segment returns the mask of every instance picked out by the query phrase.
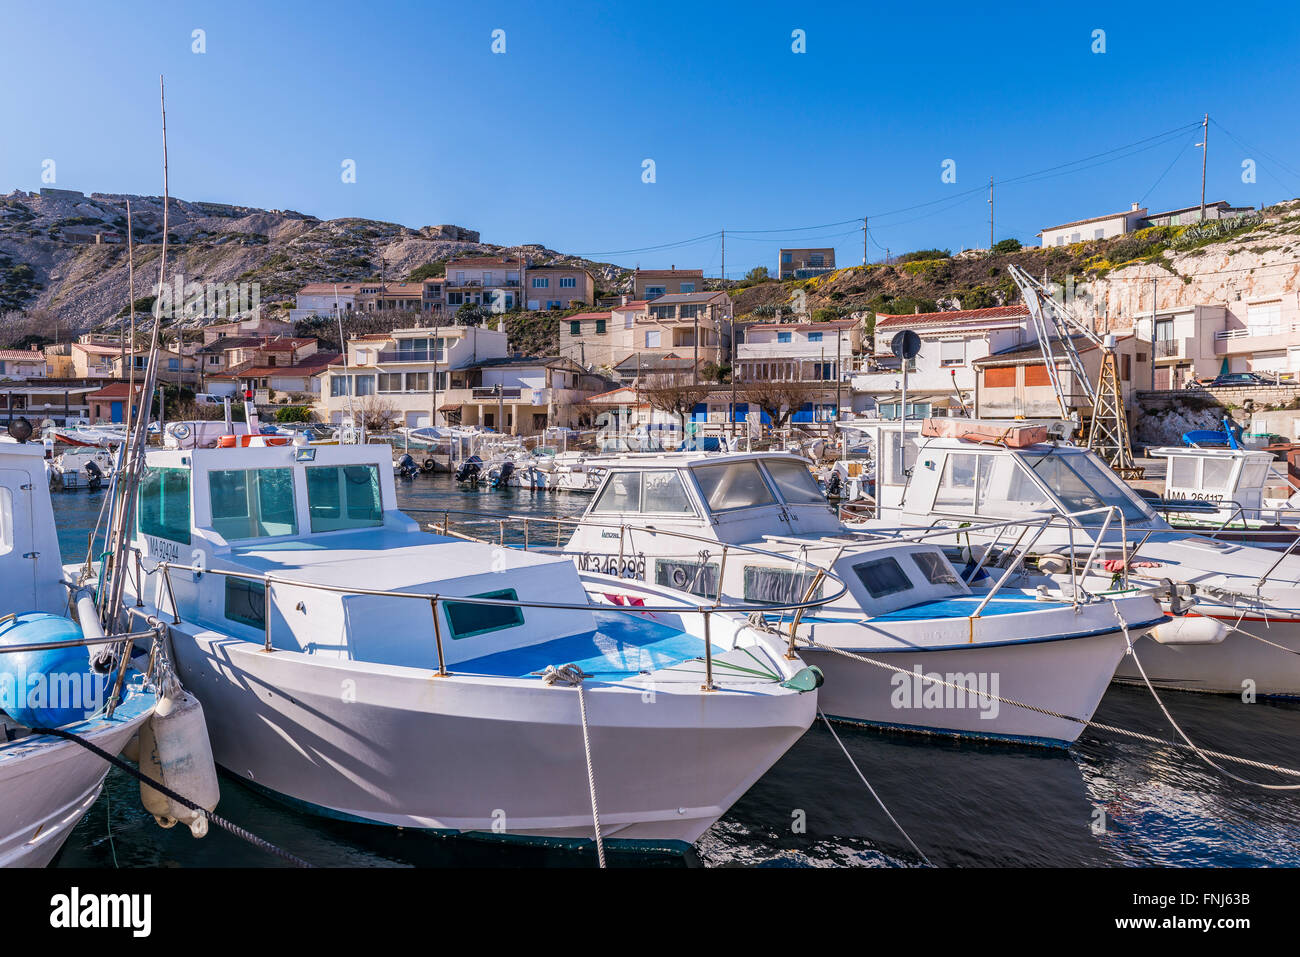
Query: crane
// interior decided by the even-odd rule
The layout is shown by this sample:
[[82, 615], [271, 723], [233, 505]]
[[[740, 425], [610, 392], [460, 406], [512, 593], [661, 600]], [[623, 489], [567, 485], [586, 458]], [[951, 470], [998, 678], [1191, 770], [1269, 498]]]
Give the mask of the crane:
[[[1019, 288], [1028, 310], [1062, 417], [1070, 418], [1070, 408], [1059, 366], [1063, 362], [1072, 374], [1074, 382], [1081, 386], [1093, 412], [1086, 445], [1095, 452], [1123, 479], [1141, 478], [1144, 470], [1134, 464], [1125, 409], [1120, 394], [1115, 351], [1115, 335], [1109, 332], [1103, 339], [1048, 292], [1045, 286], [1017, 265], [1011, 264], [1008, 271]], [[1100, 370], [1095, 384], [1089, 378], [1074, 339], [1075, 334], [1080, 334], [1099, 349], [1101, 357]]]

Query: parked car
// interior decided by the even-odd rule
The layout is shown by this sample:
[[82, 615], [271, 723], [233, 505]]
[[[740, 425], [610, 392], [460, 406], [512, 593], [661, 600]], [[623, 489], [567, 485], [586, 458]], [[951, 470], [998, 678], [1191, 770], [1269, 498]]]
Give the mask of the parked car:
[[1263, 386], [1276, 384], [1274, 380], [1255, 373], [1247, 372], [1231, 373], [1219, 375], [1210, 383], [1210, 387], [1247, 386]]

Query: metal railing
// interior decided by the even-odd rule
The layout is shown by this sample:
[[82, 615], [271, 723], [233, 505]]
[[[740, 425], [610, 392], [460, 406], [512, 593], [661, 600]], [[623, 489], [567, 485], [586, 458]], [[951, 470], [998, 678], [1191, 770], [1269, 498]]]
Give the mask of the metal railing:
[[[684, 601], [665, 605], [606, 606], [597, 602], [577, 603], [478, 597], [364, 588], [357, 586], [306, 582], [265, 573], [261, 574], [166, 561], [157, 562], [153, 569], [143, 568], [146, 576], [160, 572], [174, 626], [182, 623], [182, 617], [170, 574], [173, 569], [199, 575], [213, 575], [261, 583], [263, 587], [263, 651], [273, 653], [273, 591], [276, 585], [342, 594], [423, 601], [430, 603], [438, 665], [436, 676], [445, 677], [452, 674], [447, 668], [442, 639], [442, 627], [439, 604], [462, 604], [591, 612], [596, 609], [623, 610], [635, 609], [635, 613], [698, 614], [703, 617], [706, 680], [702, 690], [714, 691], [711, 634], [711, 616], [716, 613], [743, 614], [793, 611], [798, 613], [836, 601], [847, 592], [847, 587], [840, 579], [798, 558], [748, 546], [730, 545], [728, 549], [760, 554], [805, 567], [816, 576], [830, 578], [841, 586], [839, 590], [814, 600], [810, 593], [800, 602], [776, 603], [763, 602], [724, 604], [721, 592], [712, 604], [695, 604]], [[795, 628], [791, 628], [787, 658], [794, 659]], [[132, 546], [138, 569], [143, 563], [138, 547]], [[136, 586], [137, 607], [141, 605], [141, 588]], [[459, 535], [467, 540], [484, 541], [470, 536]], [[162, 613], [161, 602], [155, 602], [157, 612]], [[504, 542], [504, 523], [500, 537]], [[433, 509], [432, 512], [454, 511]]]

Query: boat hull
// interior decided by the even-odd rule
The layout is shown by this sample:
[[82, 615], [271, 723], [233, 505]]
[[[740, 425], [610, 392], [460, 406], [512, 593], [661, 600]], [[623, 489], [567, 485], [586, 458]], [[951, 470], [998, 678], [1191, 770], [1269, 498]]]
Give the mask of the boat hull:
[[[573, 687], [461, 674], [441, 678], [427, 672], [354, 661], [336, 662], [288, 651], [265, 652], [258, 645], [207, 631], [185, 632], [182, 625], [173, 631], [177, 668], [186, 687], [203, 702], [216, 762], [231, 774], [295, 804], [335, 818], [432, 830], [580, 841], [594, 838], [578, 697]], [[701, 696], [696, 682], [684, 694], [660, 690], [649, 700], [639, 689], [591, 683], [585, 691], [603, 837], [610, 842], [673, 847], [691, 844], [803, 734], [815, 716], [816, 694], [761, 695], [765, 703], [757, 708], [754, 694], [723, 691]]]
[[[1134, 650], [1152, 684], [1162, 689], [1271, 697], [1300, 697], [1300, 619], [1277, 617], [1270, 620], [1257, 616], [1226, 613], [1209, 615], [1248, 634], [1229, 630], [1221, 642], [1202, 644], [1162, 644], [1149, 637], [1135, 642]], [[1135, 661], [1126, 656], [1117, 669], [1116, 679], [1126, 683], [1144, 683]]]
[[[97, 798], [110, 766], [106, 761], [73, 742], [43, 736], [18, 739], [0, 750], [0, 867], [44, 867], [55, 857], [65, 840]], [[152, 712], [152, 694], [147, 708], [124, 703], [113, 719], [97, 719], [69, 728], [111, 754], [118, 754]]]
[[[801, 658], [823, 669], [827, 681], [820, 693], [820, 708], [829, 716], [847, 721], [936, 734], [1012, 740], [1063, 747], [1076, 740], [1084, 725], [982, 697], [981, 691], [1086, 720], [1092, 717], [1127, 647], [1123, 634], [1118, 630], [1090, 636], [927, 650], [847, 649], [904, 670], [903, 674], [816, 649], [800, 647]], [[968, 694], [911, 676], [919, 673], [973, 689]]]

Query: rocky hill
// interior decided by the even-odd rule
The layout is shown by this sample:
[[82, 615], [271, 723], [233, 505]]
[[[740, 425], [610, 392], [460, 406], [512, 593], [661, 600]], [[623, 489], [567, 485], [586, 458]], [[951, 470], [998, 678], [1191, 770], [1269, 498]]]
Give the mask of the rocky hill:
[[[201, 283], [259, 282], [262, 306], [290, 305], [297, 289], [310, 282], [331, 279], [354, 281], [383, 275], [394, 281], [404, 279], [416, 268], [457, 256], [490, 254], [528, 257], [535, 263], [581, 263], [595, 274], [598, 290], [612, 294], [630, 287], [630, 272], [614, 264], [588, 262], [538, 245], [506, 246], [446, 237], [469, 233], [456, 227], [415, 227], [355, 218], [324, 220], [298, 212], [196, 202], [173, 198], [168, 209], [168, 276]], [[0, 319], [11, 325], [28, 321], [22, 313], [56, 321], [64, 334], [115, 327], [126, 313], [128, 290], [126, 203], [130, 200], [136, 271], [135, 297], [145, 298], [156, 279], [162, 239], [162, 198], [50, 190], [48, 196], [16, 191], [0, 198]]]
[[1164, 310], [1197, 304], [1224, 303], [1257, 295], [1294, 293], [1300, 289], [1300, 199], [1265, 209], [1260, 215], [1198, 225], [1148, 228], [1128, 235], [1058, 247], [1006, 249], [1000, 252], [970, 251], [952, 256], [942, 249], [906, 254], [890, 264], [848, 267], [813, 279], [727, 283], [738, 317], [762, 318], [786, 316], [802, 309], [814, 319], [937, 310], [982, 308], [1016, 301], [1021, 297], [1006, 268], [1013, 263], [1089, 298], [1078, 302], [1077, 314], [1098, 316], [1100, 326], [1107, 317], [1130, 317], [1151, 311], [1151, 279], [1157, 280], [1158, 309]]

